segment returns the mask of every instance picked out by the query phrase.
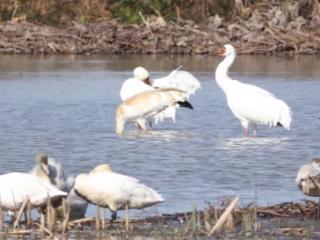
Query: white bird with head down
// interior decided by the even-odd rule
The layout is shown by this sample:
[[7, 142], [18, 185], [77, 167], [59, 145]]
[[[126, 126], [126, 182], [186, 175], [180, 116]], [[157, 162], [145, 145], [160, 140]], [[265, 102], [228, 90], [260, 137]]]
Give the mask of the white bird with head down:
[[216, 83], [222, 88], [226, 96], [228, 105], [231, 111], [240, 122], [244, 130], [245, 135], [249, 136], [249, 127], [252, 127], [254, 131], [253, 135], [256, 136], [256, 130], [258, 125], [265, 125], [272, 127], [281, 126], [288, 130], [289, 130], [292, 119], [292, 114], [290, 109], [285, 102], [277, 98], [269, 92], [256, 86], [250, 84], [246, 84], [236, 80], [231, 79], [228, 75], [228, 70], [234, 61], [236, 56], [236, 52], [233, 46], [229, 44], [223, 46], [223, 48], [219, 49], [219, 53], [221, 56], [225, 56], [224, 60], [219, 64], [215, 72]]
[[113, 172], [108, 164], [103, 164], [96, 167], [88, 174], [81, 174], [76, 177], [75, 188], [76, 193], [92, 203], [102, 207], [108, 207], [112, 212], [112, 220], [116, 219], [116, 214], [117, 210], [130, 208], [141, 209], [164, 201], [164, 198], [154, 190], [141, 183], [138, 179]]
[[133, 78], [130, 78], [123, 82], [123, 83], [120, 90], [120, 96], [123, 102], [124, 101], [133, 96], [142, 92], [147, 91], [154, 90], [150, 83], [148, 71], [145, 68], [141, 67], [136, 67], [133, 72]]
[[137, 122], [142, 130], [147, 130], [146, 119], [152, 117], [166, 109], [173, 106], [177, 105], [188, 108], [193, 109], [192, 105], [187, 101], [187, 93], [178, 90], [172, 89], [159, 89], [157, 90], [147, 91], [133, 96], [125, 101], [117, 108], [116, 113], [115, 119], [116, 125], [116, 133], [120, 134], [124, 132], [125, 125], [129, 122]]
[[[43, 153], [38, 153], [36, 156], [36, 164], [30, 172], [30, 174], [37, 176], [43, 181], [49, 183], [53, 184], [55, 186], [60, 190], [64, 191], [68, 193], [66, 200], [67, 203], [70, 208], [69, 217], [71, 220], [82, 218], [84, 217], [88, 206], [88, 202], [78, 196], [74, 191], [73, 184], [74, 186], [74, 177], [70, 176], [67, 178], [62, 167], [61, 163]], [[59, 212], [58, 210], [58, 214], [62, 211], [62, 206]]]
[[304, 194], [309, 196], [320, 197], [320, 158], [314, 158], [311, 163], [307, 164], [301, 166], [297, 174], [297, 176], [295, 182], [296, 184], [299, 188]]
[[[190, 73], [186, 71], [181, 71], [180, 67], [172, 71], [168, 76], [161, 78], [156, 79], [151, 82], [149, 78], [149, 74], [147, 70], [142, 67], [136, 67], [133, 72], [134, 77], [128, 79], [123, 83], [121, 87], [120, 94], [122, 101], [124, 101], [131, 97], [135, 95], [143, 92], [161, 88], [162, 89], [173, 88], [182, 91], [186, 92], [188, 97], [196, 92], [200, 87], [200, 82]], [[167, 118], [171, 118], [175, 123], [176, 109], [179, 105], [175, 105], [167, 108], [157, 114], [153, 116], [155, 123], [161, 122]]]

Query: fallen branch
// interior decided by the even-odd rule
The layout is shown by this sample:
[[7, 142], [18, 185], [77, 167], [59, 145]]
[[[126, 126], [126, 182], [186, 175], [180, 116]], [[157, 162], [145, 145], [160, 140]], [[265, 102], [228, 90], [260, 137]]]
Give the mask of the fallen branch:
[[212, 236], [215, 232], [219, 231], [227, 219], [230, 214], [231, 214], [233, 209], [234, 209], [236, 205], [239, 200], [239, 195], [237, 195], [231, 202], [227, 208], [225, 210], [216, 223], [213, 227], [208, 235], [208, 236]]

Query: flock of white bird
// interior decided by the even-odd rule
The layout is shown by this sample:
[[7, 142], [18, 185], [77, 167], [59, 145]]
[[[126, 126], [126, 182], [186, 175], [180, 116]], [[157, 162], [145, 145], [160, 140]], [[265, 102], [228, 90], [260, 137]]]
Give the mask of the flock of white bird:
[[[45, 207], [48, 197], [58, 206], [64, 197], [70, 207], [70, 219], [76, 219], [84, 217], [89, 203], [108, 208], [112, 211], [112, 219], [116, 219], [116, 210], [134, 208], [139, 209], [163, 202], [164, 198], [159, 193], [142, 183], [138, 179], [113, 172], [108, 164], [99, 165], [90, 172], [81, 174], [75, 177], [71, 176], [66, 176], [60, 163], [40, 152], [36, 157], [36, 165], [29, 173], [12, 172], [0, 176], [0, 206], [6, 210], [17, 211], [28, 198], [33, 208]], [[200, 83], [192, 74], [179, 68], [171, 72], [168, 76], [150, 81], [148, 71], [141, 66], [134, 69], [133, 76], [123, 83], [120, 92], [122, 102], [115, 113], [116, 133], [122, 134], [127, 123], [135, 123], [139, 129], [146, 130], [152, 127], [152, 123], [156, 124], [168, 118], [175, 122], [176, 110], [180, 107], [193, 108], [189, 101], [189, 97], [201, 88]], [[225, 58], [218, 66], [215, 73], [216, 82], [225, 93], [228, 106], [233, 114], [239, 121], [244, 130], [245, 136], [249, 136], [249, 128], [253, 129], [253, 136], [256, 136], [257, 125], [266, 125], [270, 127], [281, 126], [289, 131], [292, 118], [292, 113], [287, 104], [269, 92], [256, 86], [231, 79], [228, 74], [229, 69], [236, 57], [236, 52], [233, 46], [227, 44], [218, 51]], [[312, 163], [301, 167], [296, 178], [296, 183], [305, 195], [320, 196], [320, 159], [314, 159]]]

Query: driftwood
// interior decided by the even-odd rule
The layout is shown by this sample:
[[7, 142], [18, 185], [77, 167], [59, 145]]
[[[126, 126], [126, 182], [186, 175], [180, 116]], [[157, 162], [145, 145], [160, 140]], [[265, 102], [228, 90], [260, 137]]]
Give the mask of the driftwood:
[[239, 200], [239, 195], [236, 196], [236, 197], [229, 205], [225, 210], [218, 220], [215, 224], [213, 228], [210, 231], [208, 235], [211, 236], [216, 232], [220, 230], [230, 214], [231, 214], [232, 210], [234, 209], [236, 205]]
[[[227, 22], [218, 16], [210, 18], [204, 23], [198, 25], [191, 21], [185, 21], [179, 18], [178, 23], [166, 22], [162, 24], [140, 13], [143, 24], [139, 25], [134, 24], [128, 25], [123, 25], [114, 20], [107, 20], [95, 23], [83, 24], [73, 22], [69, 25], [62, 28], [58, 28], [47, 26], [42, 26], [26, 22], [8, 22], [0, 23], [0, 53], [21, 54], [37, 53], [52, 54], [181, 54], [216, 54], [218, 48], [225, 43], [232, 43], [237, 49], [239, 54], [273, 54], [280, 53], [292, 55], [305, 54], [314, 54], [320, 52], [320, 18], [316, 14], [308, 20], [298, 14], [297, 4], [286, 8], [285, 5], [260, 4], [253, 8], [238, 6], [239, 15]], [[320, 11], [320, 2], [315, 3], [315, 13]]]

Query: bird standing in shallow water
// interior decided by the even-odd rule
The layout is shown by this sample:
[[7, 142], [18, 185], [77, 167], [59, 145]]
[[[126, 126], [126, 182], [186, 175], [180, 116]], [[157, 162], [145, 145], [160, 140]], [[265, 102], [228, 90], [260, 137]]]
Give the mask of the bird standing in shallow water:
[[290, 129], [292, 118], [291, 110], [285, 102], [277, 98], [271, 93], [259, 87], [249, 84], [243, 83], [239, 81], [231, 79], [228, 75], [228, 70], [233, 63], [236, 57], [236, 52], [233, 46], [227, 43], [223, 48], [219, 49], [219, 55], [225, 56], [224, 60], [219, 64], [215, 72], [216, 81], [219, 86], [224, 92], [226, 96], [228, 105], [231, 111], [240, 122], [242, 127], [243, 127], [245, 136], [249, 136], [249, 127], [253, 127], [253, 136], [256, 136], [257, 125], [266, 125], [270, 127], [283, 126], [286, 130]]
[[138, 123], [141, 129], [147, 130], [146, 120], [162, 112], [166, 109], [177, 105], [188, 108], [193, 109], [192, 105], [187, 101], [187, 93], [174, 89], [158, 89], [156, 90], [148, 91], [135, 95], [130, 98], [126, 100], [117, 108], [115, 116], [116, 128], [116, 133], [121, 134], [124, 132], [125, 125], [129, 122], [134, 122]]
[[[157, 89], [175, 89], [186, 93], [187, 99], [191, 95], [195, 93], [201, 86], [199, 81], [189, 72], [180, 70], [181, 66], [173, 71], [167, 76], [150, 81], [149, 76], [149, 72], [143, 67], [139, 66], [134, 69], [133, 73], [133, 77], [128, 79], [124, 81], [121, 87], [120, 94], [122, 101], [125, 101], [135, 95], [139, 94], [143, 92], [150, 91]], [[165, 119], [170, 118], [174, 123], [176, 116], [176, 110], [180, 105], [173, 105], [163, 109], [163, 110], [152, 116], [156, 125], [159, 122], [161, 122]], [[140, 126], [139, 122], [137, 126]]]

